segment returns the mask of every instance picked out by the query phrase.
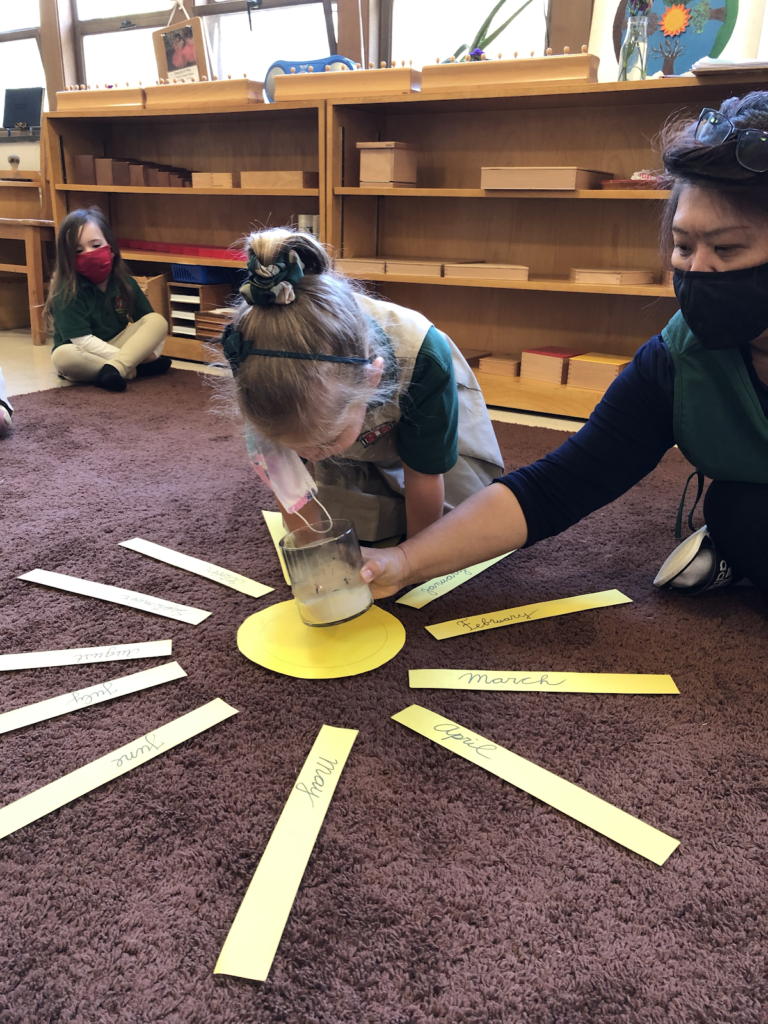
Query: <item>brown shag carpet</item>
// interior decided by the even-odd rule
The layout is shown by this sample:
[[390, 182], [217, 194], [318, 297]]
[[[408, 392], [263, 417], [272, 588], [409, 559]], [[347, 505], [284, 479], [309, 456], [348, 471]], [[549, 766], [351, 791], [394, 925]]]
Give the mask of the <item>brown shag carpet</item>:
[[[365, 676], [319, 683], [280, 677], [247, 662], [235, 648], [236, 628], [252, 611], [289, 596], [258, 509], [270, 499], [248, 465], [236, 426], [210, 413], [210, 391], [191, 373], [173, 370], [166, 378], [133, 383], [122, 396], [80, 386], [18, 398], [15, 432], [0, 444], [0, 632], [2, 653], [174, 637], [174, 653], [190, 677], [0, 737], [0, 803], [5, 804], [219, 695], [241, 714], [0, 842], [0, 1020], [5, 1024], [306, 1024], [423, 1024], [427, 1022], [749, 1024], [768, 1021], [766, 868], [768, 801], [765, 731], [768, 715], [766, 607], [756, 591], [738, 590], [693, 600], [657, 592], [650, 582], [673, 543], [671, 531], [686, 466], [676, 450], [630, 494], [567, 533], [516, 555], [421, 611], [383, 602], [406, 624], [407, 645], [390, 664]], [[322, 722], [360, 730], [305, 875], [267, 983], [212, 975], [222, 943], [301, 765]], [[682, 840], [661, 869], [395, 723], [388, 716], [413, 702], [422, 703], [590, 790]], [[448, 667], [672, 673], [680, 697], [408, 691], [407, 668]], [[635, 603], [441, 642], [426, 634], [424, 623], [613, 587], [623, 590]], [[22, 582], [15, 576], [36, 566], [94, 579], [213, 610], [197, 628]], [[0, 680], [1, 711], [157, 664], [141, 662], [6, 673]], [[276, 587], [259, 602], [117, 546], [135, 534], [216, 562]], [[508, 467], [520, 465], [555, 447], [565, 435], [552, 430], [496, 425]]]

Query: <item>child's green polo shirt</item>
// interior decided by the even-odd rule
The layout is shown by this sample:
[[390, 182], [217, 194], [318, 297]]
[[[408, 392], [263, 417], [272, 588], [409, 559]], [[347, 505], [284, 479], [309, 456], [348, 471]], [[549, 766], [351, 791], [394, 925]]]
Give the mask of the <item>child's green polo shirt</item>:
[[[53, 348], [69, 343], [71, 339], [91, 335], [108, 342], [125, 329], [129, 322], [127, 309], [118, 283], [112, 278], [105, 292], [79, 274], [77, 292], [72, 301], [64, 306], [54, 302], [51, 310], [54, 323], [54, 333]], [[131, 276], [130, 281], [133, 294], [133, 305], [132, 318], [135, 322], [154, 310], [136, 281]]]

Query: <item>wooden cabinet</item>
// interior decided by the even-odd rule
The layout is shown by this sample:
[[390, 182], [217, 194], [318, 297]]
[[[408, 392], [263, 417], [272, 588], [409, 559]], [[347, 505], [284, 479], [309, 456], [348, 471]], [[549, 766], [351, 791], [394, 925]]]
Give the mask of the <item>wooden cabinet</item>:
[[[418, 94], [386, 100], [362, 99], [328, 103], [328, 240], [343, 258], [413, 259], [520, 264], [531, 268], [527, 282], [377, 273], [352, 273], [373, 283], [380, 297], [420, 310], [459, 345], [505, 354], [552, 344], [616, 354], [630, 354], [665, 325], [677, 308], [671, 286], [662, 283], [658, 241], [664, 191], [582, 190], [567, 192], [494, 192], [480, 189], [481, 166], [572, 166], [610, 171], [617, 178], [629, 178], [634, 171], [661, 166], [653, 140], [666, 120], [677, 113], [696, 114], [705, 106], [717, 107], [725, 97], [765, 87], [765, 76], [749, 75], [606, 84], [560, 83], [479, 89], [429, 99]], [[600, 398], [597, 392], [479, 374], [487, 404], [585, 418]], [[414, 188], [360, 188], [359, 143], [381, 139], [418, 146], [418, 178]], [[653, 284], [616, 286], [571, 282], [570, 269], [582, 267], [640, 268], [654, 272]]]
[[[118, 239], [154, 243], [153, 250], [123, 248], [123, 254], [134, 274], [147, 275], [160, 271], [158, 264], [210, 265], [243, 269], [241, 260], [168, 252], [163, 244], [179, 247], [236, 248], [243, 236], [256, 227], [298, 223], [299, 214], [319, 215], [324, 233], [325, 203], [325, 105], [324, 101], [242, 106], [200, 111], [141, 109], [83, 114], [62, 112], [47, 115], [46, 126], [52, 159], [51, 173], [56, 228], [70, 210], [98, 204], [107, 215]], [[319, 187], [217, 188], [156, 187], [123, 185], [78, 185], [74, 158], [82, 154], [147, 161], [202, 172], [295, 171], [319, 173]], [[169, 355], [206, 361], [202, 341], [169, 337], [164, 352]]]

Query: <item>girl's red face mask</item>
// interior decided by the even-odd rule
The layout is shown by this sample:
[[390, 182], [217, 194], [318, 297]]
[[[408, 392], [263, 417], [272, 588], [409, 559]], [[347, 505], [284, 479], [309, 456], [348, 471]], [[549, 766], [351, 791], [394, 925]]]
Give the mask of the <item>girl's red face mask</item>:
[[77, 254], [75, 261], [75, 268], [77, 272], [93, 283], [98, 285], [108, 278], [111, 272], [113, 264], [113, 254], [109, 245], [105, 245], [98, 248]]

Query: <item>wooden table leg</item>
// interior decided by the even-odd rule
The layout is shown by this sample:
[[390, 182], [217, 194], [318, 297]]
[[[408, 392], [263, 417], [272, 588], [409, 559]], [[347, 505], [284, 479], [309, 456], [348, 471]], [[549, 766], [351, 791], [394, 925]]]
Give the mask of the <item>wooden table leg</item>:
[[39, 228], [32, 226], [27, 226], [24, 233], [30, 315], [32, 338], [34, 345], [46, 345], [46, 336], [43, 313], [43, 307], [45, 299], [43, 282], [42, 249], [41, 233]]

